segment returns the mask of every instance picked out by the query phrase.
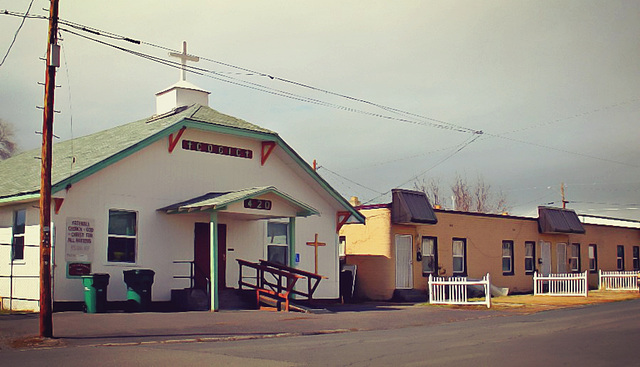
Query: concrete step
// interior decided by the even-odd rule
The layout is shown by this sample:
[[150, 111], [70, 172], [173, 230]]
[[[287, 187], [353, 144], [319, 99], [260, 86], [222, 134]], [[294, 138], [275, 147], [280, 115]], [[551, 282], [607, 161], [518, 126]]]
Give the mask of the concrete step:
[[400, 302], [414, 302], [412, 303], [427, 302], [427, 295], [426, 291], [417, 289], [395, 289], [393, 297], [393, 301]]

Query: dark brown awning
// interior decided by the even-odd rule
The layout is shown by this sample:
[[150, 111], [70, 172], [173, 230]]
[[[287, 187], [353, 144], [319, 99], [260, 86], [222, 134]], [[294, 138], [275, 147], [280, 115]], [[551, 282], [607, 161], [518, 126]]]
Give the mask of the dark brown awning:
[[569, 233], [584, 234], [585, 230], [576, 213], [572, 210], [557, 208], [543, 207], [539, 207], [539, 216], [538, 221], [540, 233]]
[[424, 192], [399, 189], [392, 189], [392, 222], [398, 224], [418, 223], [429, 224], [437, 224], [437, 219], [435, 213]]

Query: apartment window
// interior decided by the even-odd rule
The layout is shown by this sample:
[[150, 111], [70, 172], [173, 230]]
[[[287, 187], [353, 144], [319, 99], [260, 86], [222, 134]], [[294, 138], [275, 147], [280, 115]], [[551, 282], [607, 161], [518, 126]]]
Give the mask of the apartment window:
[[109, 210], [108, 238], [107, 259], [110, 262], [136, 263], [137, 241], [137, 213], [134, 211], [118, 210]]
[[26, 219], [26, 210], [22, 209], [14, 212], [12, 246], [12, 260], [24, 260], [25, 231]]
[[633, 260], [633, 270], [636, 270], [634, 271], [640, 270], [640, 246], [633, 246], [632, 250]]
[[438, 262], [437, 255], [437, 239], [433, 237], [422, 237], [422, 244], [421, 248], [422, 252], [422, 270], [423, 276], [428, 276], [429, 274], [438, 275], [438, 270], [437, 266]]
[[588, 253], [589, 259], [589, 271], [592, 273], [596, 273], [598, 264], [597, 263], [597, 245], [595, 244], [590, 244]]
[[514, 266], [513, 268], [514, 260], [513, 241], [502, 241], [502, 267], [503, 275], [514, 275]]
[[569, 260], [570, 270], [572, 272], [579, 272], [581, 271], [580, 260], [580, 244], [576, 243], [570, 245], [570, 256]]
[[525, 274], [533, 274], [535, 271], [535, 242], [527, 241], [529, 242], [525, 242], [525, 255], [524, 260]]
[[289, 266], [288, 245], [288, 223], [278, 222], [268, 222], [267, 227], [267, 260], [273, 262]]
[[346, 255], [346, 236], [339, 236], [339, 256], [341, 257], [345, 257]]
[[453, 261], [453, 276], [467, 276], [466, 251], [466, 239], [453, 239], [452, 249]]
[[617, 270], [622, 271], [625, 269], [624, 264], [624, 246], [620, 245], [619, 245], [617, 247]]

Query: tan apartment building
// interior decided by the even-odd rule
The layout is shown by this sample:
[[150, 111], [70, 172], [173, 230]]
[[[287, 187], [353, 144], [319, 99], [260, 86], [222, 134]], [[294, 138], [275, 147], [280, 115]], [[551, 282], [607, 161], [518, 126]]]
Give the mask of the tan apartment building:
[[398, 290], [417, 290], [426, 292], [429, 275], [440, 276], [466, 276], [470, 278], [480, 278], [489, 272], [492, 284], [509, 289], [510, 293], [525, 293], [533, 291], [533, 272], [544, 274], [589, 271], [589, 287], [596, 288], [598, 284], [598, 270], [639, 270], [640, 229], [606, 225], [582, 224], [574, 211], [557, 208], [539, 207], [539, 218], [533, 218], [432, 209], [425, 195], [419, 191], [393, 190], [392, 203], [388, 204], [359, 207], [360, 212], [366, 216], [366, 224], [346, 224], [340, 231], [341, 240], [345, 243], [346, 264], [357, 265], [355, 297], [374, 300], [390, 300]]

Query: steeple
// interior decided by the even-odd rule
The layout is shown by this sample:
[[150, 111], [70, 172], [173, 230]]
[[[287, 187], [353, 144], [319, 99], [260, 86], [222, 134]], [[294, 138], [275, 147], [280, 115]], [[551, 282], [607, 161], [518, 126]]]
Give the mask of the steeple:
[[182, 53], [169, 52], [169, 56], [177, 58], [181, 60], [180, 76], [179, 81], [175, 84], [157, 93], [156, 94], [156, 114], [159, 115], [170, 111], [178, 107], [187, 106], [196, 103], [203, 105], [208, 106], [208, 98], [209, 92], [194, 85], [186, 81], [187, 61], [198, 62], [200, 58], [187, 54], [187, 41], [183, 41]]

